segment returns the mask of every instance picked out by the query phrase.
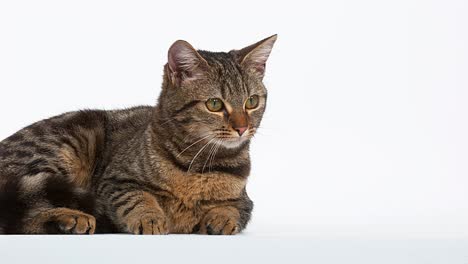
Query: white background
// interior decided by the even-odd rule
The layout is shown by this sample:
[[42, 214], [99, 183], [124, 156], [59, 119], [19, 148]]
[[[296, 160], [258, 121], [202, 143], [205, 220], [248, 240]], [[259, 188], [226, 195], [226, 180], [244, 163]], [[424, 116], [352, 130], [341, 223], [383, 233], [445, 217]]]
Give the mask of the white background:
[[225, 51], [243, 47], [276, 33], [278, 40], [268, 62], [265, 82], [269, 90], [269, 105], [260, 131], [252, 146], [253, 170], [247, 188], [256, 205], [253, 219], [246, 234], [293, 234], [313, 237], [400, 238], [468, 238], [468, 1], [237, 1], [233, 2], [207, 1], [1, 1], [0, 5], [0, 140], [35, 121], [66, 111], [88, 108], [110, 109], [155, 103], [161, 86], [162, 66], [166, 63], [168, 47], [177, 39], [185, 39], [197, 48], [215, 51]]

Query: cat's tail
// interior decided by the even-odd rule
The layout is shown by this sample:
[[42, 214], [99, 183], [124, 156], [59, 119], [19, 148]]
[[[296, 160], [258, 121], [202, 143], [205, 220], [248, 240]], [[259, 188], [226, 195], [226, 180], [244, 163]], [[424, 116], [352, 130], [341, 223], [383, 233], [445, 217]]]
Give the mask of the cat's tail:
[[5, 177], [4, 175], [0, 175], [0, 234], [6, 234], [10, 232], [15, 233], [16, 230], [20, 230], [20, 222], [23, 217], [25, 209], [25, 204], [20, 197], [19, 181], [11, 177]]
[[81, 218], [85, 218], [87, 222], [86, 232], [94, 232], [95, 224], [94, 218], [87, 213], [92, 213], [94, 205], [94, 199], [90, 193], [73, 185], [68, 179], [60, 175], [45, 173], [39, 173], [32, 175], [26, 175], [19, 177], [4, 177], [0, 174], [0, 234], [22, 234], [27, 233], [34, 234], [63, 233], [74, 233]]

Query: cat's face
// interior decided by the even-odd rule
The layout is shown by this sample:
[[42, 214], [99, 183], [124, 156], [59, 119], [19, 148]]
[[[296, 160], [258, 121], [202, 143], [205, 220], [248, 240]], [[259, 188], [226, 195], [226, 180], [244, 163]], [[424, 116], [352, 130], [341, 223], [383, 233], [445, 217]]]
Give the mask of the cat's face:
[[173, 118], [172, 122], [177, 124], [178, 128], [182, 130], [189, 142], [203, 141], [208, 142], [228, 148], [236, 148], [249, 141], [254, 135], [259, 126], [266, 106], [267, 92], [262, 82], [266, 61], [277, 36], [273, 36], [241, 50], [235, 50], [228, 53], [216, 53], [204, 51], [195, 51], [187, 42], [181, 41], [175, 42], [169, 51], [169, 62], [166, 66], [165, 77], [170, 84], [163, 92], [163, 99], [170, 101], [165, 103], [167, 114]]

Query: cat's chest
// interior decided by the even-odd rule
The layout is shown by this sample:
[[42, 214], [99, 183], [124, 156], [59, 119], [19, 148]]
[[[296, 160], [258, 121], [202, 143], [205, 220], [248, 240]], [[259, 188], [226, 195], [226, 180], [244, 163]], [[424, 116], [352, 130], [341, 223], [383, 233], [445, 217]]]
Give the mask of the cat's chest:
[[241, 178], [226, 174], [218, 173], [196, 174], [189, 174], [173, 170], [165, 179], [165, 185], [175, 197], [183, 202], [188, 207], [197, 204], [201, 201], [219, 201], [239, 198], [246, 184], [246, 179]]

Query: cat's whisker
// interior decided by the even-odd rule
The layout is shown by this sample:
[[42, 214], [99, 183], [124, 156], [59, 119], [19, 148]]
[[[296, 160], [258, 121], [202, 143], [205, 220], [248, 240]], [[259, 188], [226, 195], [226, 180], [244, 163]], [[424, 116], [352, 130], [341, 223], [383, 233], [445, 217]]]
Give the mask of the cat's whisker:
[[206, 160], [205, 161], [203, 166], [202, 169], [201, 173], [203, 174], [204, 172], [205, 167], [213, 152], [214, 148], [216, 145], [217, 139], [212, 145], [210, 149]]
[[217, 138], [213, 138], [209, 140], [197, 153], [192, 160], [187, 171], [188, 172], [189, 172], [193, 164], [193, 163], [200, 154], [212, 141], [216, 139]]
[[219, 147], [219, 143], [220, 143], [222, 139], [218, 139], [215, 144], [216, 144], [214, 149], [213, 154], [210, 158], [209, 160], [209, 164], [208, 168], [209, 166], [209, 170], [211, 173], [211, 170], [210, 166], [212, 162], [214, 154], [215, 154], [217, 148]]
[[210, 173], [212, 169], [212, 164], [218, 151], [222, 144], [224, 140], [221, 137], [218, 142], [217, 140], [217, 146], [213, 155], [210, 161], [209, 168]]
[[196, 141], [187, 147], [179, 153], [176, 157], [178, 157], [191, 147], [200, 142], [206, 139], [211, 136], [216, 135], [216, 133], [209, 133], [208, 135], [202, 136], [202, 138]]
[[213, 144], [209, 152], [209, 154], [203, 166], [202, 171], [202, 175], [203, 173], [205, 168], [212, 155], [214, 154], [214, 150], [217, 146], [218, 142], [219, 144], [219, 139], [217, 139]]
[[162, 123], [161, 126], [166, 124], [170, 122], [170, 121], [174, 121], [173, 120], [172, 118]]

